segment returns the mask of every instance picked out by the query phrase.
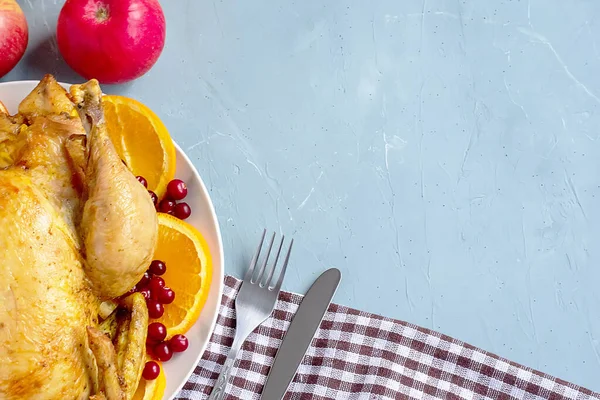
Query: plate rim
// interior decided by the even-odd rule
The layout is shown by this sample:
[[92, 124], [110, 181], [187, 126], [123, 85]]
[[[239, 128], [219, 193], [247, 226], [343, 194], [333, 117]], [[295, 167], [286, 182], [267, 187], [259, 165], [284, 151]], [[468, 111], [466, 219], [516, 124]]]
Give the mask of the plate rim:
[[[217, 244], [220, 260], [220, 264], [218, 274], [218, 286], [216, 296], [216, 309], [210, 322], [210, 326], [208, 330], [209, 334], [205, 342], [200, 348], [192, 367], [185, 375], [185, 379], [179, 384], [174, 392], [168, 399], [172, 400], [177, 396], [184, 386], [189, 380], [195, 369], [198, 365], [207, 348], [215, 329], [220, 309], [221, 299], [223, 295], [224, 287], [224, 254], [221, 231], [220, 227], [212, 199], [205, 184], [196, 168], [188, 156], [178, 144], [173, 139], [173, 142], [177, 152], [191, 168], [192, 173], [199, 183], [201, 188], [202, 193], [208, 200], [208, 204], [210, 212], [210, 217], [215, 227], [217, 235]], [[209, 292], [213, 290], [213, 287], [210, 287]], [[213, 274], [214, 272], [214, 263], [213, 265]]]
[[[210, 321], [209, 333], [205, 343], [201, 346], [194, 363], [186, 374], [184, 379], [178, 384], [176, 389], [172, 395], [167, 398], [173, 400], [181, 391], [183, 387], [188, 381], [206, 351], [211, 338], [214, 332], [220, 309], [221, 300], [224, 290], [224, 253], [221, 229], [212, 199], [206, 186], [202, 178], [197, 169], [188, 156], [175, 140], [173, 140], [177, 155], [183, 158], [190, 168], [192, 174], [199, 184], [201, 191], [200, 195], [205, 197], [208, 201], [209, 217], [214, 225], [216, 233], [216, 242], [220, 263], [217, 274], [219, 284], [215, 289], [213, 284], [209, 290], [209, 297], [211, 291], [216, 290], [216, 309]], [[21, 85], [31, 85], [36, 86], [41, 80], [17, 80], [11, 81], [0, 82], [0, 86], [7, 87]], [[67, 89], [74, 83], [58, 82], [61, 85]], [[213, 263], [213, 275], [215, 270]]]

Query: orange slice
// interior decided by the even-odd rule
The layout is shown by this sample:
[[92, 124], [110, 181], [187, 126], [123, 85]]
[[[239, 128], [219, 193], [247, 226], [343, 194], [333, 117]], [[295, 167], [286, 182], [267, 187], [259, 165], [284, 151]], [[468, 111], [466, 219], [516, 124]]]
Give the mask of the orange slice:
[[174, 144], [166, 128], [157, 115], [146, 106], [138, 101], [127, 97], [112, 95], [105, 95], [103, 99], [104, 110], [108, 129], [112, 141], [119, 155], [134, 174], [144, 177], [148, 183], [148, 189], [154, 191], [160, 199], [164, 196], [168, 182], [174, 178], [176, 163], [176, 156]]
[[198, 318], [207, 298], [212, 277], [212, 262], [208, 245], [198, 230], [188, 223], [165, 213], [158, 213], [159, 233], [154, 259], [165, 262], [167, 270], [163, 277], [166, 283], [175, 293], [175, 299], [173, 303], [166, 305], [164, 315], [158, 320], [167, 327], [168, 337], [178, 334], [183, 334], [188, 331]]
[[154, 380], [148, 381], [142, 378], [134, 395], [132, 400], [162, 400], [163, 398], [166, 385], [166, 379], [162, 365], [161, 364], [160, 372], [159, 376]]

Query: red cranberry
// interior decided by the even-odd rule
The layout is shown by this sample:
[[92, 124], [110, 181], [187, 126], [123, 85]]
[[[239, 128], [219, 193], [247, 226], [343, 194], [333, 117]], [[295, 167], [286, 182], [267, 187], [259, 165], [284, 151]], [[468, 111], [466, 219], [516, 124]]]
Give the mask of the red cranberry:
[[181, 203], [176, 204], [173, 210], [174, 212], [174, 216], [182, 220], [184, 220], [188, 218], [191, 214], [191, 210], [190, 206], [186, 203], [185, 202], [181, 202]]
[[153, 319], [157, 319], [163, 316], [164, 312], [164, 308], [162, 304], [161, 304], [157, 301], [152, 299], [148, 299], [147, 302], [149, 317]]
[[172, 357], [173, 353], [169, 346], [170, 345], [166, 342], [162, 342], [154, 346], [153, 350], [154, 354], [159, 361], [163, 361], [164, 362], [169, 361]]
[[147, 180], [144, 177], [140, 176], [136, 176], [136, 178], [146, 189], [148, 186]]
[[146, 343], [145, 348], [146, 346], [146, 352], [150, 359], [156, 359], [156, 355], [155, 357], [153, 350], [153, 346], [155, 345], [155, 342], [151, 342], [147, 340]]
[[164, 274], [166, 271], [166, 265], [163, 261], [157, 260], [153, 260], [151, 264], [150, 263], [149, 271], [151, 274], [159, 276]]
[[150, 299], [154, 300], [160, 303], [159, 298], [158, 300], [159, 295], [158, 297], [158, 292], [154, 291], [151, 291], [150, 294]]
[[165, 287], [163, 288], [158, 293], [158, 301], [162, 304], [170, 304], [174, 301], [175, 297], [175, 293], [171, 288]]
[[164, 324], [163, 324], [159, 322], [154, 322], [148, 325], [148, 335], [147, 337], [149, 341], [160, 342], [164, 340], [166, 338], [167, 334], [167, 330]]
[[143, 295], [146, 301], [150, 300], [151, 296], [151, 292], [150, 289], [146, 288], [142, 288], [144, 289], [140, 289], [139, 292], [140, 293]]
[[163, 278], [158, 276], [152, 276], [148, 285], [148, 289], [149, 288], [151, 292], [155, 292], [157, 293], [162, 290], [165, 286], [165, 282]]
[[158, 363], [154, 361], [149, 361], [145, 364], [142, 375], [144, 379], [149, 380], [153, 380], [157, 378], [159, 376], [160, 372], [160, 367]]
[[154, 205], [156, 207], [158, 203], [158, 197], [154, 192], [149, 190], [150, 191], [148, 191]]
[[140, 289], [143, 288], [144, 288], [149, 284], [151, 277], [151, 275], [147, 272], [146, 271], [136, 286]]
[[165, 213], [169, 213], [173, 211], [176, 205], [175, 201], [167, 199], [164, 199], [159, 203], [158, 208], [159, 211]]
[[169, 341], [169, 345], [170, 349], [174, 352], [182, 352], [188, 349], [189, 343], [187, 337], [183, 335], [179, 334], [177, 334], [172, 337]]
[[174, 179], [169, 182], [167, 186], [167, 191], [168, 197], [174, 200], [181, 200], [186, 197], [188, 191], [186, 185], [183, 181], [178, 179]]

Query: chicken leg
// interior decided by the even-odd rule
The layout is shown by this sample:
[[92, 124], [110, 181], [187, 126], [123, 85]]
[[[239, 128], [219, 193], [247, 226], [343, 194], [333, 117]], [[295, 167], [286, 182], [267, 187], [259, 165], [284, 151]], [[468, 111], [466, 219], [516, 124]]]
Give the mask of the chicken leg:
[[80, 235], [83, 241], [86, 261], [85, 270], [97, 294], [103, 298], [115, 298], [127, 292], [139, 281], [150, 263], [157, 241], [158, 226], [155, 208], [147, 191], [136, 179], [122, 162], [116, 151], [107, 131], [101, 101], [101, 92], [97, 81], [92, 80], [84, 84], [72, 86], [70, 92], [88, 132], [87, 140], [83, 211], [80, 226]]

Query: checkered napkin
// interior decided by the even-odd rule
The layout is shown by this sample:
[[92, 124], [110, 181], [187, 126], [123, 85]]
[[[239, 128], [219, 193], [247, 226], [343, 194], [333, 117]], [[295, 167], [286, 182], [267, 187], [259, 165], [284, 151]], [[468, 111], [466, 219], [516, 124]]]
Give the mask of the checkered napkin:
[[[284, 399], [357, 399], [554, 399], [600, 399], [600, 394], [519, 365], [444, 335], [403, 322], [332, 304], [315, 336]], [[259, 399], [270, 367], [302, 296], [282, 291], [273, 315], [248, 338], [244, 345], [227, 389], [227, 399]], [[201, 361], [179, 395], [179, 399], [205, 399], [212, 390], [233, 340], [235, 323], [234, 300], [241, 282], [233, 277], [226, 277], [224, 294], [215, 331]]]

